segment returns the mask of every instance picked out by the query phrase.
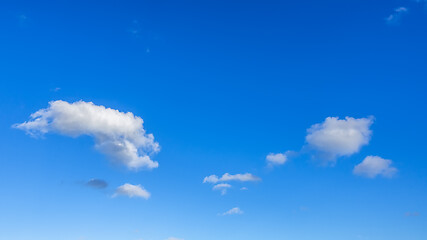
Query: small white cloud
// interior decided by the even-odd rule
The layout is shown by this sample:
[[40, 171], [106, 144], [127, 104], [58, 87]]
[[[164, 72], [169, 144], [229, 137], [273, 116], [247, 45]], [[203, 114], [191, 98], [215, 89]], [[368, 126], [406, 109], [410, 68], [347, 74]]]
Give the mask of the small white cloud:
[[170, 237], [165, 240], [183, 240], [185, 239], [173, 237]]
[[373, 122], [373, 117], [355, 119], [357, 118], [347, 117], [344, 119], [340, 119], [336, 117], [327, 117], [324, 122], [312, 125], [307, 131], [306, 141], [307, 141], [309, 147], [314, 150], [324, 159], [334, 162], [337, 157], [345, 156], [349, 156], [360, 151], [361, 147], [368, 144], [370, 140], [372, 132], [370, 128]]
[[393, 24], [391, 25], [399, 24], [401, 20], [402, 16], [408, 12], [408, 9], [405, 7], [399, 7], [395, 9], [394, 9], [393, 13], [392, 13], [386, 18], [385, 19], [388, 24]]
[[226, 173], [220, 178], [215, 175], [211, 175], [204, 178], [203, 183], [215, 183], [219, 182], [236, 181], [246, 182], [249, 181], [258, 181], [262, 180], [260, 178], [249, 173], [241, 174], [237, 174], [233, 175], [228, 173]]
[[362, 162], [354, 167], [353, 172], [356, 176], [357, 175], [369, 178], [373, 178], [379, 175], [385, 177], [393, 177], [394, 175], [397, 171], [397, 169], [393, 167], [391, 167], [392, 161], [390, 160], [384, 159], [378, 156], [367, 156]]
[[118, 187], [113, 195], [113, 197], [116, 197], [121, 195], [131, 197], [129, 198], [136, 197], [147, 199], [150, 198], [151, 194], [140, 185], [134, 185], [127, 183], [123, 185]]
[[244, 182], [249, 181], [258, 181], [262, 180], [260, 178], [249, 173], [241, 174], [237, 174], [233, 175], [228, 173], [226, 173], [221, 177], [220, 181], [240, 181]]
[[203, 183], [217, 183], [219, 180], [218, 176], [214, 175], [210, 175], [210, 176], [205, 177], [203, 181]]
[[221, 191], [221, 195], [225, 195], [227, 191], [227, 189], [233, 187], [229, 184], [225, 183], [222, 183], [214, 185], [212, 189], [215, 190], [219, 190]]
[[151, 160], [150, 156], [160, 150], [159, 144], [155, 142], [153, 134], [147, 134], [143, 126], [143, 119], [130, 112], [125, 113], [117, 110], [94, 104], [91, 102], [78, 101], [73, 103], [60, 100], [49, 102], [49, 107], [45, 109], [41, 109], [31, 115], [31, 120], [20, 124], [13, 125], [13, 127], [23, 130], [34, 137], [48, 133], [56, 133], [62, 135], [73, 137], [77, 137], [83, 135], [88, 135], [95, 139], [95, 147], [103, 153], [111, 157], [114, 161], [125, 165], [131, 169], [145, 168], [150, 169], [158, 167], [158, 162]]
[[249, 189], [247, 187], [243, 187], [239, 189], [243, 191], [245, 191]]
[[288, 159], [287, 154], [285, 153], [271, 153], [266, 156], [266, 159], [268, 166], [283, 165]]
[[226, 215], [240, 215], [244, 213], [240, 208], [236, 207], [233, 208], [219, 215], [225, 216]]

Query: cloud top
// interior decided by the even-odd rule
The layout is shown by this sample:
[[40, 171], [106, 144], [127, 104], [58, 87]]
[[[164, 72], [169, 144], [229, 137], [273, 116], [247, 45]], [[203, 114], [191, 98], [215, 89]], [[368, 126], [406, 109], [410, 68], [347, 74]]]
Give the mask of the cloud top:
[[397, 173], [397, 169], [391, 166], [392, 162], [391, 160], [380, 158], [382, 157], [376, 156], [367, 156], [362, 162], [354, 167], [353, 172], [356, 175], [369, 178], [374, 178], [377, 176], [389, 177], [388, 178], [392, 177]]
[[324, 122], [312, 125], [307, 131], [306, 141], [311, 149], [313, 149], [319, 153], [325, 159], [333, 161], [338, 157], [345, 156], [349, 156], [360, 151], [361, 147], [368, 144], [370, 140], [372, 132], [370, 128], [373, 122], [373, 117], [356, 119], [358, 118], [347, 117], [344, 119], [340, 119], [336, 117], [327, 117]]
[[53, 133], [73, 137], [77, 137], [83, 135], [88, 135], [95, 139], [95, 145], [98, 150], [107, 155], [114, 161], [125, 165], [131, 169], [145, 168], [150, 169], [158, 167], [158, 162], [153, 161], [150, 157], [151, 154], [158, 152], [160, 148], [158, 143], [154, 141], [154, 136], [146, 133], [143, 127], [143, 119], [130, 112], [125, 113], [89, 102], [80, 101], [72, 103], [60, 100], [49, 102], [49, 108], [41, 109], [31, 115], [29, 121], [19, 124], [12, 125], [13, 127], [23, 130], [33, 136], [39, 136], [48, 133]]
[[133, 185], [131, 184], [127, 183], [118, 187], [113, 195], [113, 197], [121, 196], [127, 196], [131, 198], [136, 197], [147, 199], [150, 198], [151, 194], [140, 185]]

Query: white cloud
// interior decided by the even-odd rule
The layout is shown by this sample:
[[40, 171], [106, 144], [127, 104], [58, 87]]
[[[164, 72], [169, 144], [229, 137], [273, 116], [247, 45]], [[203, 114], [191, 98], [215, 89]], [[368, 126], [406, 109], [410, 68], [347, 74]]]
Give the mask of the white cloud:
[[395, 9], [394, 9], [393, 13], [392, 13], [386, 18], [385, 19], [388, 24], [399, 24], [401, 20], [402, 16], [408, 12], [408, 9], [405, 7], [399, 7]]
[[240, 181], [244, 182], [249, 181], [258, 181], [262, 180], [260, 178], [249, 173], [241, 174], [237, 174], [233, 175], [228, 173], [226, 173], [221, 177], [220, 181]]
[[266, 158], [267, 163], [269, 166], [280, 165], [284, 164], [288, 159], [287, 154], [285, 153], [271, 153], [267, 155]]
[[116, 197], [122, 195], [130, 197], [138, 197], [146, 199], [150, 198], [151, 194], [140, 185], [134, 185], [127, 183], [123, 185], [118, 187], [113, 195], [113, 197]]
[[39, 110], [31, 115], [31, 120], [20, 124], [15, 124], [14, 127], [25, 131], [32, 136], [42, 135], [50, 132], [72, 137], [77, 137], [83, 135], [92, 136], [95, 140], [95, 145], [98, 150], [111, 157], [114, 161], [125, 165], [131, 169], [145, 168], [150, 169], [158, 167], [158, 162], [151, 160], [150, 155], [160, 150], [159, 144], [155, 142], [152, 134], [146, 134], [143, 125], [143, 119], [130, 112], [125, 113], [120, 111], [102, 106], [96, 105], [91, 102], [77, 101], [79, 102], [70, 103], [59, 100], [50, 102], [48, 108]]
[[239, 189], [243, 191], [248, 190], [248, 188], [247, 187], [243, 187], [241, 188]]
[[392, 161], [390, 160], [384, 159], [378, 156], [367, 156], [362, 162], [354, 167], [353, 172], [356, 176], [357, 175], [369, 178], [373, 178], [379, 175], [385, 177], [393, 177], [394, 175], [397, 171], [397, 169], [393, 167], [391, 167]]
[[165, 240], [185, 240], [183, 239], [174, 237], [170, 237]]
[[215, 175], [211, 175], [204, 178], [203, 183], [215, 183], [219, 182], [236, 181], [246, 182], [247, 181], [258, 181], [262, 180], [260, 178], [249, 173], [241, 174], [237, 174], [233, 175], [228, 173], [226, 173], [220, 178]]
[[210, 176], [205, 177], [203, 181], [203, 183], [217, 183], [219, 180], [218, 176], [214, 175], [210, 175]]
[[355, 119], [357, 118], [347, 117], [344, 119], [340, 119], [336, 117], [327, 117], [324, 122], [312, 125], [307, 131], [306, 141], [307, 141], [309, 147], [317, 151], [319, 155], [327, 160], [334, 161], [337, 157], [344, 156], [348, 156], [358, 152], [362, 146], [366, 145], [369, 143], [372, 132], [370, 128], [373, 122], [373, 117]]
[[219, 214], [223, 216], [228, 215], [236, 215], [236, 214], [240, 215], [244, 213], [240, 208], [236, 207], [233, 208], [221, 214]]
[[227, 191], [227, 189], [233, 187], [229, 184], [225, 183], [222, 183], [214, 185], [212, 189], [215, 190], [219, 190], [221, 191], [221, 195], [225, 195]]

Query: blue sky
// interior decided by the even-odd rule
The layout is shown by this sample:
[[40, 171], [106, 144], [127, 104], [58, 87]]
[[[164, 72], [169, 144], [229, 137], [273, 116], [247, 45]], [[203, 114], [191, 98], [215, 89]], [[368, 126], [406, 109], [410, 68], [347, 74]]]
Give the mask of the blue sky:
[[[30, 240], [177, 240], [293, 239], [364, 240], [419, 240], [427, 237], [427, 163], [425, 158], [427, 105], [427, 2], [407, 0], [368, 1], [91, 1], [0, 1], [0, 106], [2, 111], [0, 125], [0, 239]], [[29, 116], [42, 109], [35, 121]]]

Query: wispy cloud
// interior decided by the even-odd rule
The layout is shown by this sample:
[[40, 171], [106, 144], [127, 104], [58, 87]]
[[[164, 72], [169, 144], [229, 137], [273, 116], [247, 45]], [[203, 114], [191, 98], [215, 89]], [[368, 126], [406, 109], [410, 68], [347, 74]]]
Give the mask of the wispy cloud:
[[301, 206], [300, 205], [299, 210], [303, 212], [309, 211], [309, 208], [305, 206]]
[[22, 13], [23, 14], [20, 14], [17, 16], [18, 20], [21, 25], [25, 24], [29, 19], [27, 15]]
[[387, 17], [385, 19], [386, 23], [392, 25], [400, 24], [401, 20], [403, 16], [404, 15], [408, 12], [408, 8], [404, 7], [397, 7], [399, 8], [395, 8], [393, 12]]
[[125, 113], [117, 110], [94, 104], [91, 102], [78, 101], [73, 103], [59, 100], [50, 102], [48, 108], [41, 109], [31, 115], [31, 120], [20, 124], [13, 125], [13, 127], [23, 130], [33, 136], [39, 136], [48, 133], [56, 133], [62, 135], [73, 137], [77, 137], [83, 135], [88, 135], [95, 139], [97, 149], [110, 157], [115, 162], [126, 165], [128, 168], [133, 169], [145, 168], [150, 169], [158, 167], [158, 163], [150, 159], [150, 155], [160, 151], [159, 143], [155, 142], [153, 134], [146, 134], [143, 124], [143, 119], [130, 112]]
[[99, 179], [92, 179], [88, 181], [84, 184], [87, 186], [92, 188], [101, 189], [105, 188], [109, 185], [108, 184], [105, 180]]
[[215, 183], [219, 182], [236, 181], [246, 182], [251, 181], [258, 181], [262, 180], [260, 178], [249, 173], [241, 174], [237, 174], [233, 175], [228, 173], [226, 173], [220, 178], [216, 175], [211, 175], [204, 178], [203, 183]]
[[165, 240], [183, 240], [185, 239], [173, 237], [170, 237]]
[[221, 195], [225, 195], [227, 191], [227, 189], [233, 187], [229, 184], [225, 183], [222, 183], [214, 185], [212, 189], [215, 190], [219, 190], [221, 191]]
[[423, 6], [427, 8], [427, 0], [413, 0], [416, 2], [422, 4], [420, 5], [425, 5]]
[[362, 162], [354, 167], [353, 172], [356, 175], [369, 178], [374, 178], [377, 176], [389, 177], [389, 178], [394, 176], [397, 171], [397, 169], [391, 166], [392, 162], [391, 160], [380, 158], [382, 157], [376, 156], [367, 156]]
[[112, 197], [115, 197], [123, 195], [123, 196], [127, 196], [131, 198], [133, 197], [137, 197], [146, 199], [150, 198], [151, 194], [140, 185], [134, 185], [127, 183], [123, 185], [118, 187]]
[[131, 26], [128, 30], [132, 35], [137, 37], [138, 36], [140, 35], [141, 31], [141, 29], [140, 24], [138, 20], [133, 20]]
[[416, 217], [420, 215], [420, 213], [418, 212], [406, 212], [405, 215], [407, 217]]
[[219, 214], [219, 215], [223, 216], [230, 215], [240, 215], [244, 213], [239, 207], [235, 207], [223, 213]]

